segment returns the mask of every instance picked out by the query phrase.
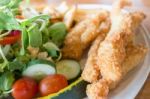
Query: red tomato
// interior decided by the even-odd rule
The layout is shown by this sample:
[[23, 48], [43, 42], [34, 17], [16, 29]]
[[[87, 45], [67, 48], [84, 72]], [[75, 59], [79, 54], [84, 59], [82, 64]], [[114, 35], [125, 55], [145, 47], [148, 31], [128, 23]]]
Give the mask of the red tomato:
[[21, 32], [17, 30], [13, 31], [10, 33], [11, 34], [1, 39], [0, 40], [0, 44], [3, 45], [11, 44], [16, 43], [19, 39], [20, 41], [21, 36]]
[[33, 97], [37, 94], [38, 88], [37, 84], [34, 80], [30, 78], [25, 77], [23, 78], [22, 78], [16, 81], [13, 86], [12, 96], [16, 99], [33, 99]]
[[58, 74], [53, 74], [55, 75], [49, 75], [43, 79], [40, 83], [39, 88], [41, 95], [44, 96], [54, 93], [55, 93], [64, 88], [68, 85], [67, 79], [62, 75]]

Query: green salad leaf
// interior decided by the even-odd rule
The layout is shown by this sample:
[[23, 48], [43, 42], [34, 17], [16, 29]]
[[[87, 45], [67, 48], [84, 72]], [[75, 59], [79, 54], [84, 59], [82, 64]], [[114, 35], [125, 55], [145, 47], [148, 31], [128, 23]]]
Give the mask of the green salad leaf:
[[14, 76], [13, 73], [10, 72], [7, 72], [3, 73], [0, 77], [0, 91], [3, 92], [10, 90], [15, 79], [14, 80]]
[[17, 12], [16, 11], [17, 8], [18, 10], [19, 3], [23, 0], [0, 0], [0, 30], [21, 30], [21, 28], [18, 22], [15, 18], [13, 11]]
[[28, 38], [28, 34], [25, 28], [26, 27], [23, 27], [22, 32], [21, 38], [21, 42], [22, 46], [20, 52], [21, 55], [24, 55], [26, 51], [25, 50], [27, 47], [29, 43]]
[[29, 45], [33, 47], [40, 47], [42, 44], [42, 35], [40, 31], [39, 30], [39, 26], [37, 25], [35, 25], [35, 27], [31, 29], [28, 30], [29, 41]]
[[19, 4], [22, 0], [0, 0], [0, 7], [5, 8], [3, 9], [8, 8], [14, 9], [12, 8], [18, 8]]
[[47, 15], [38, 15], [40, 16], [36, 16], [32, 18], [28, 19], [26, 19], [20, 23], [24, 26], [28, 26], [32, 24], [34, 22], [40, 19], [47, 20], [51, 17]]
[[21, 30], [21, 28], [19, 24], [16, 19], [9, 15], [5, 13], [0, 11], [0, 30]]
[[5, 56], [1, 47], [0, 45], [0, 54], [3, 60], [3, 61], [4, 62], [0, 63], [0, 72], [3, 72], [5, 67], [7, 66], [8, 62], [8, 61]]
[[0, 0], [0, 7], [7, 5], [12, 1], [10, 0]]
[[56, 60], [59, 60], [61, 58], [61, 54], [60, 50], [55, 44], [51, 42], [46, 42], [48, 43], [43, 44], [43, 46], [51, 57]]
[[21, 43], [22, 41], [22, 46], [20, 54], [23, 55], [25, 54], [25, 49], [30, 45], [33, 47], [37, 47], [41, 46], [42, 42], [42, 31], [40, 30], [42, 26], [42, 28], [45, 28], [46, 26], [46, 24], [44, 23], [48, 22], [48, 21], [50, 17], [51, 16], [45, 15], [38, 15], [40, 16], [36, 16], [32, 18], [26, 19], [25, 20], [21, 22], [21, 25], [23, 29], [22, 30], [22, 36]]
[[63, 43], [65, 37], [67, 33], [66, 31], [67, 31], [65, 24], [62, 22], [58, 22], [49, 27], [49, 37], [51, 38], [52, 42], [54, 42], [56, 45], [61, 46]]
[[[11, 9], [16, 9], [17, 8], [18, 9], [19, 5], [22, 0], [10, 0], [9, 4], [8, 4], [8, 7], [10, 7]], [[6, 1], [6, 0], [3, 1]], [[8, 1], [8, 0], [7, 1]]]
[[11, 70], [12, 72], [16, 70], [20, 70], [20, 71], [24, 69], [26, 66], [27, 65], [22, 62], [17, 60], [16, 60], [12, 62], [9, 62], [8, 68], [10, 72]]

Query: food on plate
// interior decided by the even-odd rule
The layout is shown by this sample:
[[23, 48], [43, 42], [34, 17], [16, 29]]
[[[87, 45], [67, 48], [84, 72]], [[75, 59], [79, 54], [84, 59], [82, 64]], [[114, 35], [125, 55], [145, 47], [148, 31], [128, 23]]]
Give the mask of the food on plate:
[[72, 28], [68, 34], [65, 39], [63, 48], [62, 49], [63, 58], [69, 58], [79, 60], [81, 59], [81, 55], [82, 56], [84, 51], [96, 37], [99, 33], [98, 34], [97, 30], [99, 26], [108, 16], [108, 12], [104, 10], [102, 10], [100, 11], [91, 18], [84, 19], [84, 20], [80, 22]]
[[50, 94], [55, 93], [64, 88], [69, 85], [68, 84], [68, 83], [66, 78], [62, 75], [58, 74], [53, 74], [55, 75], [50, 75], [46, 77], [41, 81], [39, 86], [40, 94], [43, 96], [49, 95]]
[[[2, 1], [4, 2], [0, 2], [0, 15], [1, 13], [0, 22], [0, 84], [1, 82], [0, 89], [0, 98], [8, 97], [12, 93], [12, 97], [16, 99], [30, 99], [47, 95], [58, 92], [68, 86], [68, 81], [73, 78], [72, 82], [75, 81], [80, 74], [81, 69], [78, 61], [66, 59], [63, 63], [61, 48], [63, 45], [64, 40], [69, 30], [68, 28], [72, 28], [73, 18], [68, 18], [70, 17], [65, 15], [70, 12], [70, 9], [66, 9], [66, 11], [61, 10], [55, 7], [53, 8], [48, 8], [46, 7], [39, 11], [37, 10], [29, 4], [24, 2], [20, 6], [21, 0], [11, 0], [10, 2], [7, 0]], [[63, 67], [59, 66], [60, 68], [56, 68], [56, 63], [60, 63]], [[65, 21], [67, 21], [67, 25], [63, 20], [64, 16], [65, 16]], [[69, 69], [70, 67], [70, 71], [64, 71], [62, 70]], [[60, 6], [66, 6], [65, 4]], [[44, 89], [46, 85], [47, 89]], [[39, 86], [40, 90], [37, 90]], [[66, 78], [66, 76], [70, 78]], [[58, 74], [61, 73], [62, 75]], [[74, 17], [74, 15], [71, 16]], [[57, 70], [58, 69], [58, 73]]]
[[79, 76], [81, 68], [80, 70], [80, 64], [77, 62], [73, 60], [62, 60], [56, 63], [56, 65], [57, 73], [60, 74], [64, 75], [67, 79], [67, 80], [71, 80], [77, 78], [75, 77]]
[[[97, 61], [97, 57], [98, 51], [97, 53], [100, 44], [104, 39], [106, 35], [109, 30], [111, 25], [110, 22], [109, 18], [105, 20], [101, 25], [99, 29], [99, 33], [100, 32], [98, 36], [94, 41], [92, 44], [88, 53], [87, 61], [86, 62], [85, 67], [82, 73], [82, 78], [86, 81], [91, 83], [97, 81], [100, 77], [100, 75], [101, 77], [99, 68], [97, 64], [97, 63], [96, 59]], [[91, 75], [86, 75], [89, 74]]]
[[29, 63], [29, 67], [28, 67], [23, 71], [22, 75], [28, 77], [32, 78], [36, 80], [41, 80], [42, 79], [47, 75], [56, 74], [55, 64], [49, 61], [45, 60], [41, 60], [37, 59], [39, 60], [34, 60], [30, 62]]
[[68, 30], [70, 29], [73, 24], [74, 19], [76, 12], [76, 7], [73, 7], [68, 11], [67, 12], [64, 16], [63, 21], [65, 24]]
[[12, 96], [16, 99], [31, 99], [35, 97], [38, 91], [38, 86], [36, 82], [35, 80], [34, 82], [34, 80], [30, 78], [25, 77], [23, 78], [22, 78], [16, 81], [13, 86], [12, 89]]
[[[97, 64], [99, 66], [100, 72], [102, 77], [98, 80], [87, 86], [87, 94], [90, 99], [94, 99], [107, 98], [109, 90], [110, 89], [114, 89], [118, 84], [127, 72], [128, 72], [136, 65], [142, 60], [141, 57], [144, 58], [146, 52], [146, 48], [138, 47], [138, 46], [134, 44], [135, 48], [134, 46], [131, 52], [131, 50], [127, 50], [126, 46], [132, 42], [134, 34], [133, 35], [134, 31], [133, 30], [138, 26], [145, 17], [143, 13], [138, 12], [134, 13], [121, 13], [121, 8], [122, 8], [126, 5], [130, 4], [129, 1], [123, 0], [118, 0], [114, 5], [113, 12], [112, 10], [111, 17], [111, 24], [112, 22], [111, 28], [106, 37], [100, 44], [98, 49]], [[131, 57], [133, 58], [132, 60], [137, 59], [137, 61], [134, 61], [133, 64], [128, 61], [131, 61], [127, 58]], [[125, 65], [129, 64], [129, 66], [123, 67], [125, 63]], [[137, 53], [135, 53], [135, 51], [140, 51]], [[130, 53], [129, 55], [127, 54]], [[140, 55], [135, 55], [138, 54]], [[132, 55], [134, 56], [129, 56]]]
[[140, 45], [129, 45], [126, 50], [126, 54], [127, 54], [122, 66], [123, 75], [125, 75], [130, 71], [137, 66], [138, 66], [138, 64], [142, 61], [143, 61], [144, 58], [147, 52], [147, 48], [144, 47], [146, 46]]
[[[46, 5], [39, 8], [30, 4], [29, 2], [21, 2], [21, 0], [3, 0], [0, 4], [0, 78], [0, 98], [4, 98], [8, 96], [18, 99], [29, 99], [36, 98], [43, 99], [51, 98], [64, 99], [73, 95], [72, 99], [81, 99], [87, 95], [89, 99], [106, 99], [110, 91], [111, 90], [117, 87], [126, 74], [138, 65], [144, 58], [147, 52], [147, 49], [144, 45], [135, 43], [134, 39], [136, 35], [135, 30], [140, 24], [144, 20], [145, 16], [142, 12], [123, 12], [122, 10], [124, 6], [131, 5], [131, 2], [127, 0], [118, 0], [115, 2], [111, 11], [104, 9], [81, 9], [76, 5], [69, 5], [65, 2], [57, 6], [51, 5]], [[80, 62], [84, 59], [86, 55], [86, 61], [84, 69], [82, 71], [82, 65]]]

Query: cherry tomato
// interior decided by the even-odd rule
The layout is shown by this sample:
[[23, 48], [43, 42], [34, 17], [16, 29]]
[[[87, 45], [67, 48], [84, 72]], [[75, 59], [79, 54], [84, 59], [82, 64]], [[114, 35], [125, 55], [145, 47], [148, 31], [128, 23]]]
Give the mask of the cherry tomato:
[[30, 78], [25, 77], [23, 78], [22, 78], [16, 81], [13, 86], [12, 89], [13, 87], [12, 96], [16, 99], [33, 99], [33, 97], [37, 94], [38, 90], [38, 88], [37, 84], [34, 80]]
[[64, 88], [68, 85], [67, 79], [62, 75], [58, 74], [53, 74], [55, 75], [49, 75], [43, 79], [40, 83], [39, 88], [41, 95], [44, 96], [54, 93], [55, 93]]
[[21, 36], [21, 32], [17, 30], [13, 31], [11, 31], [11, 33], [7, 36], [1, 39], [0, 40], [0, 44], [3, 45], [11, 44], [16, 43], [19, 39], [20, 41]]

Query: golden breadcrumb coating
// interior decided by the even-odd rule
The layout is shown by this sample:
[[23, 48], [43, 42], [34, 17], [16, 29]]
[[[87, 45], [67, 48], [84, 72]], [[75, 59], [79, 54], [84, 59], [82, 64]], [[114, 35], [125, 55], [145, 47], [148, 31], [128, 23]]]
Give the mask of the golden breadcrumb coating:
[[107, 99], [108, 91], [109, 93], [109, 88], [106, 80], [102, 79], [103, 80], [100, 80], [91, 84], [88, 85], [87, 88], [86, 92], [89, 99]]
[[[100, 45], [98, 49], [97, 64], [99, 67], [101, 74], [102, 78], [100, 80], [93, 83], [88, 86], [87, 87], [87, 95], [92, 99], [103, 99], [107, 98], [108, 93], [109, 89], [114, 89], [123, 78], [125, 74], [138, 64], [144, 57], [146, 52], [145, 53], [145, 48], [137, 47], [133, 47], [132, 50], [127, 50], [129, 49], [125, 47], [128, 45], [132, 45], [134, 34], [133, 30], [139, 25], [144, 18], [144, 14], [139, 12], [133, 13], [124, 13], [126, 14], [121, 13], [121, 8], [123, 8], [123, 6], [130, 4], [127, 0], [120, 0], [114, 5], [117, 6], [118, 4], [118, 7], [114, 7], [114, 8], [111, 14], [111, 24], [112, 22], [111, 28], [105, 39]], [[131, 53], [133, 59], [137, 60], [138, 61], [133, 61], [133, 63], [129, 62], [129, 58]], [[128, 65], [132, 65], [132, 67], [126, 69], [124, 64]], [[98, 86], [106, 86], [104, 87], [99, 87], [98, 89]], [[130, 66], [125, 66], [128, 67]], [[100, 82], [103, 81], [105, 82]]]
[[107, 32], [109, 31], [111, 23], [110, 25], [110, 21], [109, 18], [101, 24], [99, 30], [100, 34], [98, 36], [94, 41], [92, 44], [88, 53], [88, 57], [86, 62], [85, 67], [82, 73], [82, 78], [86, 81], [91, 83], [97, 81], [100, 77], [100, 71], [96, 61], [97, 57], [97, 53], [98, 55], [97, 51], [101, 42], [103, 41], [105, 37]]
[[98, 34], [97, 30], [101, 22], [107, 18], [108, 14], [108, 12], [104, 10], [102, 10], [93, 17], [92, 18], [88, 18], [82, 21], [73, 28], [70, 32], [71, 33], [68, 33], [65, 39], [63, 49], [62, 47], [62, 52], [63, 58], [69, 58], [79, 60], [81, 57], [83, 53], [83, 52], [91, 43], [96, 37], [99, 33]]
[[[126, 52], [127, 50], [126, 55], [127, 55], [123, 63], [122, 64], [122, 68], [121, 66], [123, 73], [123, 77], [134, 68], [140, 63], [142, 62], [146, 54], [147, 50], [148, 49], [143, 46], [139, 45], [134, 46], [132, 45], [133, 46], [128, 46]], [[98, 81], [88, 85], [87, 87], [87, 91], [86, 91], [89, 98], [92, 99], [107, 99], [108, 94], [109, 90], [109, 89], [113, 89], [115, 87], [109, 87], [109, 83], [106, 79], [105, 81], [103, 78]]]
[[131, 46], [127, 46], [126, 53], [127, 55], [124, 61], [122, 66], [123, 74], [124, 75], [125, 75], [130, 71], [137, 66], [138, 66], [139, 63], [142, 62], [148, 50], [145, 46], [141, 45], [135, 45], [137, 46], [133, 45], [129, 45]]

